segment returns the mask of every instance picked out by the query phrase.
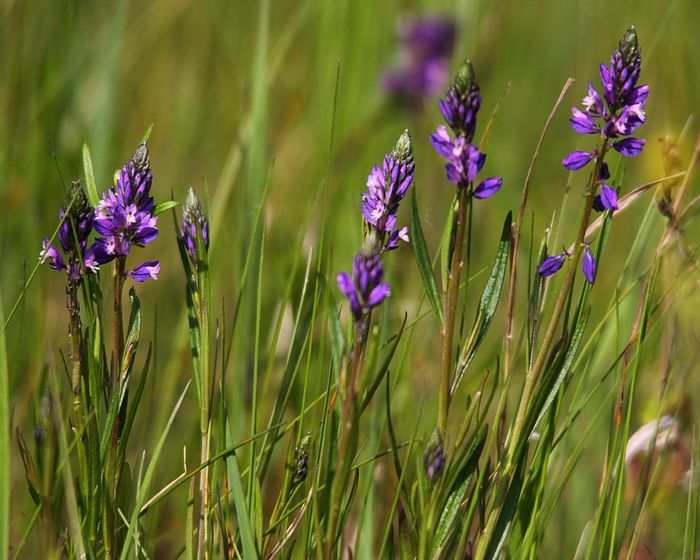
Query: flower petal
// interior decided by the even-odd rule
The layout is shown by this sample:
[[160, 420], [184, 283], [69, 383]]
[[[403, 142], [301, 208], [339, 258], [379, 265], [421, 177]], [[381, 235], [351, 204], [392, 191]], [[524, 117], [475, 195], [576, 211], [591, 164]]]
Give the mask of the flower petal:
[[613, 144], [613, 148], [624, 156], [632, 157], [640, 154], [647, 140], [630, 137], [621, 140]]
[[486, 179], [479, 184], [476, 188], [473, 193], [474, 198], [481, 199], [489, 198], [491, 196], [497, 193], [500, 189], [502, 185], [502, 177], [492, 177]]
[[594, 155], [592, 152], [578, 151], [572, 151], [563, 161], [563, 166], [572, 171], [580, 169], [589, 163], [593, 159]]

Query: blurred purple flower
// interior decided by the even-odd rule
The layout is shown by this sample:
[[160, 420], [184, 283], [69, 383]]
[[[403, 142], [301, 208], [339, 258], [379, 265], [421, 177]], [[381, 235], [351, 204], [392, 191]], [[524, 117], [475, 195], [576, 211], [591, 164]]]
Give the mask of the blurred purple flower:
[[445, 17], [427, 17], [414, 19], [399, 28], [399, 36], [401, 44], [400, 54], [403, 62], [397, 67], [386, 70], [381, 77], [381, 86], [387, 93], [403, 97], [413, 102], [419, 102], [423, 99], [437, 94], [444, 86], [448, 78], [449, 60], [454, 47], [456, 29], [453, 20]]
[[[122, 168], [117, 177], [115, 186], [105, 192], [95, 211], [94, 228], [101, 236], [95, 242], [95, 259], [100, 264], [105, 264], [119, 257], [128, 255], [132, 246], [142, 247], [154, 240], [158, 236], [157, 217], [153, 215], [154, 200], [150, 193], [152, 182], [152, 176], [148, 151], [146, 144], [141, 144], [130, 159]], [[140, 272], [141, 266], [126, 274], [145, 278]], [[149, 277], [156, 277], [152, 273]]]
[[399, 239], [409, 241], [407, 226], [396, 230], [396, 214], [398, 210], [399, 204], [404, 197], [413, 180], [415, 168], [411, 138], [407, 130], [400, 137], [392, 151], [385, 156], [382, 167], [374, 166], [367, 179], [367, 192], [362, 194], [361, 212], [366, 222], [377, 231], [380, 243], [384, 243], [384, 235], [389, 234], [388, 241], [379, 250], [392, 250], [398, 247]]
[[389, 283], [383, 282], [384, 270], [380, 255], [368, 255], [364, 253], [360, 253], [354, 257], [352, 276], [346, 272], [342, 272], [337, 275], [337, 282], [340, 290], [349, 301], [354, 320], [358, 322], [374, 308], [380, 305], [391, 293]]
[[[612, 54], [610, 65], [600, 64], [600, 73], [603, 95], [600, 95], [590, 81], [588, 85], [588, 94], [582, 101], [583, 111], [577, 108], [572, 108], [571, 126], [577, 133], [590, 134], [600, 133], [608, 142], [608, 146], [625, 156], [632, 157], [641, 153], [645, 140], [634, 138], [627, 138], [614, 142], [609, 141], [622, 136], [629, 136], [646, 120], [645, 105], [649, 90], [648, 85], [637, 85], [641, 70], [641, 55], [635, 28], [631, 27], [622, 38], [618, 48]], [[581, 168], [598, 154], [593, 154], [586, 160], [581, 157], [584, 152], [574, 152], [563, 160], [563, 165], [572, 171]]]
[[543, 261], [538, 268], [538, 274], [543, 277], [547, 277], [552, 275], [559, 271], [563, 265], [566, 259], [569, 255], [567, 253], [563, 253], [557, 255], [546, 257]]
[[65, 216], [67, 206], [59, 210], [59, 218], [62, 222], [59, 228], [57, 235], [63, 254], [63, 256], [56, 246], [50, 244], [48, 237], [43, 240], [40, 255], [41, 263], [48, 262], [51, 268], [60, 271], [67, 270], [72, 281], [80, 281], [84, 268], [96, 273], [99, 267], [95, 260], [94, 249], [87, 247], [88, 238], [93, 228], [94, 216], [94, 210], [90, 205], [82, 188], [78, 181], [73, 181], [70, 193], [71, 202], [69, 215]]
[[196, 266], [198, 265], [198, 259], [196, 247], [197, 231], [198, 229], [201, 236], [205, 251], [208, 250], [209, 242], [208, 221], [203, 211], [199, 200], [194, 190], [190, 187], [183, 209], [183, 214], [180, 235], [192, 263]]

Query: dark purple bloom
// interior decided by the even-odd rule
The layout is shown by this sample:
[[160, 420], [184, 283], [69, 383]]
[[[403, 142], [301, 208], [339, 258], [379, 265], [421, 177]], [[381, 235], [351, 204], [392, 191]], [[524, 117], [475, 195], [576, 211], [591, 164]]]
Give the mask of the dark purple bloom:
[[99, 267], [95, 260], [94, 249], [87, 246], [89, 236], [93, 228], [94, 212], [87, 199], [82, 188], [78, 182], [74, 180], [70, 193], [72, 202], [68, 216], [66, 216], [66, 209], [62, 208], [59, 212], [59, 217], [62, 221], [57, 235], [63, 254], [63, 256], [56, 246], [50, 244], [48, 238], [43, 239], [40, 259], [42, 263], [48, 261], [52, 269], [60, 271], [66, 270], [72, 280], [77, 282], [81, 279], [84, 268], [96, 273]]
[[601, 183], [600, 188], [600, 194], [596, 195], [593, 206], [596, 211], [600, 212], [606, 210], [614, 211], [619, 209], [617, 191], [605, 183]]
[[293, 466], [294, 470], [292, 478], [292, 483], [295, 484], [301, 483], [307, 477], [308, 469], [309, 447], [311, 436], [310, 432], [306, 432], [302, 437], [295, 449]]
[[351, 310], [355, 321], [359, 321], [374, 308], [381, 304], [391, 293], [389, 283], [383, 282], [384, 270], [380, 255], [368, 255], [364, 253], [360, 253], [354, 257], [352, 278], [347, 272], [338, 273], [337, 280], [339, 288], [349, 301]]
[[477, 121], [477, 114], [481, 105], [481, 99], [480, 92], [471, 63], [467, 60], [459, 70], [447, 92], [444, 99], [439, 101], [439, 107], [444, 118], [456, 136], [463, 137], [466, 143], [470, 143], [473, 138]]
[[576, 131], [583, 134], [591, 134], [598, 133], [599, 129], [594, 118], [591, 114], [582, 111], [575, 107], [571, 109], [573, 115], [570, 119], [571, 126]]
[[572, 171], [580, 169], [586, 165], [595, 157], [595, 153], [591, 152], [579, 151], [572, 151], [563, 161], [563, 166]]
[[440, 476], [443, 472], [446, 461], [446, 457], [443, 440], [438, 429], [436, 427], [432, 433], [427, 446], [424, 456], [424, 466], [427, 476], [432, 480]]
[[160, 266], [158, 261], [147, 261], [129, 271], [125, 274], [138, 282], [142, 282], [148, 279], [148, 278], [157, 279], [160, 271]]
[[413, 180], [415, 168], [411, 139], [408, 131], [404, 131], [392, 151], [385, 156], [382, 167], [374, 166], [367, 179], [367, 192], [362, 194], [361, 212], [366, 222], [375, 229], [383, 242], [385, 234], [389, 234], [389, 240], [382, 250], [395, 249], [398, 245], [398, 239], [408, 240], [408, 228], [404, 227], [396, 230], [396, 214], [398, 210], [399, 204], [404, 197]]
[[183, 208], [183, 215], [180, 235], [192, 263], [196, 266], [198, 265], [198, 259], [196, 242], [197, 238], [197, 231], [201, 235], [202, 241], [205, 251], [208, 250], [209, 242], [208, 221], [197, 196], [192, 188], [190, 188]]
[[646, 141], [646, 140], [629, 137], [621, 140], [614, 143], [612, 147], [621, 154], [630, 157], [632, 157], [640, 154]]
[[591, 286], [594, 282], [596, 274], [596, 263], [594, 258], [591, 252], [588, 244], [586, 244], [585, 247], [582, 260], [582, 269], [584, 276], [588, 282]]
[[95, 241], [95, 258], [98, 263], [105, 264], [117, 258], [128, 255], [132, 246], [142, 247], [152, 241], [158, 236], [157, 217], [153, 215], [154, 200], [150, 193], [152, 182], [152, 176], [147, 146], [142, 143], [118, 174], [115, 186], [105, 192], [95, 211], [94, 229], [102, 236]]
[[473, 194], [474, 198], [480, 199], [484, 199], [489, 197], [493, 195], [500, 190], [502, 183], [502, 178], [498, 177], [493, 177], [484, 180], [475, 188]]
[[562, 254], [546, 257], [538, 268], [538, 273], [540, 276], [547, 277], [552, 275], [559, 271], [563, 265], [566, 259], [569, 255], [566, 253], [562, 253]]
[[416, 103], [425, 97], [435, 95], [443, 88], [448, 76], [449, 60], [454, 46], [455, 34], [455, 25], [451, 19], [440, 17], [414, 19], [399, 29], [402, 62], [399, 67], [388, 70], [382, 75], [381, 83], [384, 90], [389, 94], [402, 96]]

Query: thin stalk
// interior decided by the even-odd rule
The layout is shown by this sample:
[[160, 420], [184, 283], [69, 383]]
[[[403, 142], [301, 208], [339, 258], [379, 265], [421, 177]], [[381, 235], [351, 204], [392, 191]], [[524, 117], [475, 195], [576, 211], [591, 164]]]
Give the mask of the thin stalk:
[[446, 432], [450, 401], [450, 381], [452, 369], [452, 349], [453, 345], [457, 303], [459, 291], [459, 282], [464, 262], [462, 258], [467, 207], [471, 200], [467, 195], [468, 186], [458, 186], [456, 202], [458, 208], [454, 209], [456, 213], [455, 238], [453, 251], [445, 289], [444, 306], [444, 321], [441, 333], [442, 338], [441, 355], [441, 373], [438, 412], [438, 429], [443, 437]]
[[[207, 464], [209, 458], [210, 436], [210, 405], [211, 391], [210, 368], [209, 289], [210, 289], [209, 278], [208, 262], [199, 232], [198, 231], [197, 249], [198, 255], [197, 278], [197, 284], [199, 303], [197, 310], [201, 336], [200, 347], [200, 389], [201, 403], [200, 412], [201, 448], [200, 464]], [[199, 521], [198, 558], [207, 558], [208, 524], [209, 495], [208, 466], [200, 470], [200, 512]]]
[[335, 463], [336, 467], [331, 489], [330, 511], [327, 529], [325, 558], [329, 559], [334, 557], [333, 552], [336, 540], [337, 527], [342, 499], [358, 443], [358, 425], [357, 384], [363, 364], [367, 335], [369, 331], [370, 315], [368, 314], [361, 320], [355, 322], [353, 348], [349, 366], [343, 374], [340, 381], [342, 401], [340, 435]]
[[537, 381], [549, 355], [549, 351], [554, 341], [561, 316], [566, 306], [569, 293], [573, 287], [578, 265], [583, 249], [583, 243], [590, 219], [596, 192], [596, 186], [606, 150], [606, 142], [602, 141], [599, 153], [588, 187], [580, 225], [575, 244], [573, 256], [570, 263], [544, 337], [541, 348], [533, 365], [526, 375], [525, 384], [516, 416], [512, 435], [509, 443], [508, 468], [512, 467], [514, 459], [513, 455], [518, 444], [526, 415]]

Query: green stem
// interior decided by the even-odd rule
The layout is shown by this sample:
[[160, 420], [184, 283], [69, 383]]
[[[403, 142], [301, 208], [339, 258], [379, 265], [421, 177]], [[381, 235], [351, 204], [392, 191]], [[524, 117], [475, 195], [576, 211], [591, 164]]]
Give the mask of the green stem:
[[[211, 391], [210, 366], [209, 291], [209, 280], [208, 261], [205, 250], [200, 239], [198, 239], [197, 285], [199, 298], [198, 315], [201, 336], [200, 357], [200, 386], [201, 405], [200, 409], [201, 451], [200, 460], [201, 464], [206, 464], [209, 458], [210, 436], [210, 405]], [[210, 493], [208, 476], [209, 470], [207, 466], [200, 471], [200, 512], [199, 523], [198, 558], [207, 558], [208, 524], [209, 495]]]
[[540, 374], [546, 362], [557, 332], [561, 316], [566, 306], [569, 294], [573, 286], [580, 258], [583, 250], [586, 231], [589, 224], [596, 192], [596, 186], [606, 151], [606, 145], [603, 141], [588, 187], [580, 225], [574, 248], [574, 253], [570, 263], [544, 337], [541, 348], [536, 360], [526, 376], [522, 397], [517, 412], [512, 435], [509, 445], [509, 466], [512, 466], [514, 459], [513, 454], [516, 450], [521, 434], [526, 414]]
[[460, 278], [464, 262], [462, 257], [464, 238], [467, 204], [471, 199], [467, 197], [467, 186], [458, 186], [456, 204], [456, 217], [454, 249], [452, 255], [445, 289], [444, 306], [444, 321], [442, 329], [441, 364], [441, 372], [438, 411], [438, 428], [443, 438], [446, 433], [450, 402], [450, 385], [452, 369], [452, 352]]
[[330, 559], [334, 557], [333, 551], [336, 541], [340, 508], [345, 489], [358, 443], [358, 427], [357, 384], [362, 366], [371, 316], [367, 315], [363, 320], [355, 322], [353, 349], [349, 367], [342, 375], [340, 387], [342, 401], [340, 435], [335, 463], [336, 467], [331, 488], [330, 510], [327, 528], [325, 558]]

